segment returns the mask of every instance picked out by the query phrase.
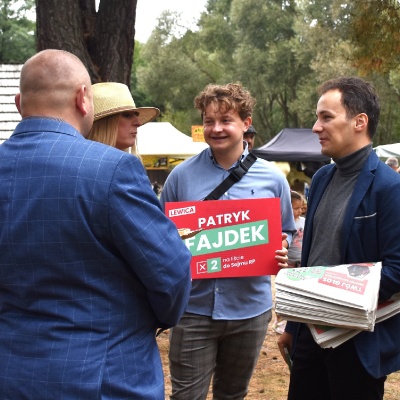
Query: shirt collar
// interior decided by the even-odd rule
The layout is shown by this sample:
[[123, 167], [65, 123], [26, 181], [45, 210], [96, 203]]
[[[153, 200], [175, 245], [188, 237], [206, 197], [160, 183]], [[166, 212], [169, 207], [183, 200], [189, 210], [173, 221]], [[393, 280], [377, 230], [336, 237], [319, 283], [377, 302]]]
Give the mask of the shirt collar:
[[[248, 145], [247, 141], [243, 141], [244, 150], [243, 151], [240, 157], [229, 169], [229, 171], [230, 171], [236, 167], [239, 163], [240, 162], [249, 154]], [[210, 159], [214, 164], [214, 165], [219, 166], [215, 160], [212, 151], [210, 147], [207, 148], [208, 155]]]

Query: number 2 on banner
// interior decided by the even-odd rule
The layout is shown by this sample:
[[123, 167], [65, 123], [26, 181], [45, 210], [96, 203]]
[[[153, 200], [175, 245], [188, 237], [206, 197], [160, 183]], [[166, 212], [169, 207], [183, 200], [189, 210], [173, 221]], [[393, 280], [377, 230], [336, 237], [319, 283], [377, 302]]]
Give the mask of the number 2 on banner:
[[221, 270], [221, 258], [215, 258], [211, 259], [208, 259], [207, 262], [207, 267], [208, 273], [220, 272]]
[[211, 271], [217, 271], [218, 269], [218, 264], [217, 259], [216, 261], [215, 259], [211, 261]]

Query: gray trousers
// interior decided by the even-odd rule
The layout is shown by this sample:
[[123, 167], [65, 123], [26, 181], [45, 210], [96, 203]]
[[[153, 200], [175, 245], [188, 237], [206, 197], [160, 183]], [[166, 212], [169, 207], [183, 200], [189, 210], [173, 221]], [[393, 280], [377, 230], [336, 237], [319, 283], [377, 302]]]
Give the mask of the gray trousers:
[[250, 379], [257, 362], [272, 314], [271, 309], [259, 316], [244, 320], [212, 320], [211, 317], [185, 313], [178, 325], [170, 331], [170, 348], [169, 357], [172, 388], [172, 394], [170, 398], [176, 400], [206, 400], [211, 380], [213, 376], [213, 400], [241, 400], [246, 396]]

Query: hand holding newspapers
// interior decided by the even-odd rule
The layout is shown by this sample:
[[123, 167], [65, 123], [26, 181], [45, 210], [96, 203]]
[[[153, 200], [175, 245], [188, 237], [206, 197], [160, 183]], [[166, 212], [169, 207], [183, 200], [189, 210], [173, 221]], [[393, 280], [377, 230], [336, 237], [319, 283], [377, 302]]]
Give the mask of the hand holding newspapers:
[[381, 269], [381, 262], [369, 263], [345, 264], [333, 266], [322, 266], [299, 268], [290, 268], [280, 270], [275, 279], [276, 313], [286, 320], [302, 322], [308, 324], [315, 341], [323, 348], [336, 347], [345, 341], [353, 337], [363, 330], [373, 331], [375, 324], [400, 311], [400, 298], [394, 298], [383, 303], [378, 303]]

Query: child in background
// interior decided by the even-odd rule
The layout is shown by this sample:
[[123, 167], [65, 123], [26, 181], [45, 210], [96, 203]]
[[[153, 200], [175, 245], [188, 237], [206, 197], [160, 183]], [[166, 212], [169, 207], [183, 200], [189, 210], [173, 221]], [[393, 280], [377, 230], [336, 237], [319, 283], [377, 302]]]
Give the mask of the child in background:
[[[290, 268], [294, 268], [300, 266], [303, 235], [304, 229], [305, 219], [302, 215], [304, 200], [303, 196], [299, 193], [295, 191], [291, 191], [291, 201], [293, 213], [294, 218], [297, 230], [293, 236], [291, 244], [288, 250], [288, 264]], [[285, 328], [286, 324], [286, 320], [281, 319], [277, 314], [273, 327], [273, 328], [276, 333], [282, 334]]]
[[303, 236], [304, 229], [305, 219], [302, 215], [302, 210], [304, 202], [303, 197], [300, 193], [291, 190], [291, 201], [294, 219], [296, 225], [297, 231], [293, 237], [291, 244], [288, 251], [288, 263], [291, 268], [300, 266], [301, 256], [301, 252]]

